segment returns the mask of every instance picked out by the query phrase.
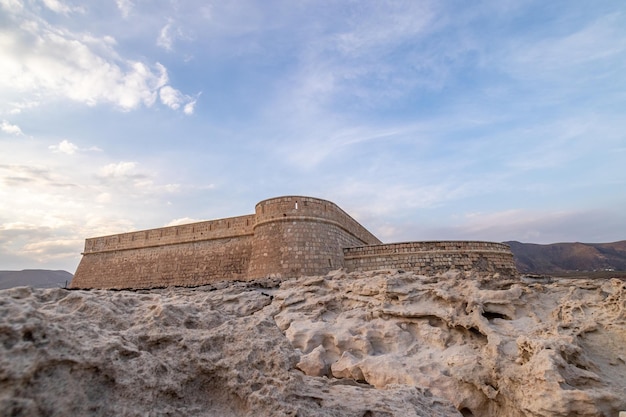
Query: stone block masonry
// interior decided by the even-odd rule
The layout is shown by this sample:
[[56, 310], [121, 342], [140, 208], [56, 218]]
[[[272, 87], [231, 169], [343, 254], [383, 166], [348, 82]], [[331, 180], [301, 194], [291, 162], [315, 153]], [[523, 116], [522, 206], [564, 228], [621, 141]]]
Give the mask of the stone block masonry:
[[69, 287], [76, 288], [103, 288], [107, 289], [146, 288], [169, 286], [197, 286], [225, 280], [248, 280], [275, 274], [287, 277], [323, 274], [343, 266], [343, 247], [382, 243], [378, 239], [334, 203], [310, 197], [286, 196], [262, 201], [256, 205], [255, 214], [189, 224], [86, 239], [82, 260]]
[[345, 268], [349, 271], [363, 271], [381, 269], [402, 269], [425, 273], [441, 272], [451, 268], [516, 274], [512, 254], [507, 245], [487, 242], [415, 242], [383, 245], [381, 241], [331, 201], [301, 196], [285, 196], [262, 201], [255, 206], [255, 214], [86, 239], [83, 256], [71, 283], [70, 288], [93, 288], [114, 289], [147, 288], [170, 286], [197, 286], [225, 280], [248, 280], [273, 275], [288, 277], [325, 274], [334, 269]]
[[432, 241], [430, 242], [412, 242], [345, 248], [344, 253], [345, 267], [350, 271], [368, 271], [382, 269], [399, 269], [416, 272], [427, 275], [454, 269], [465, 271], [475, 271], [499, 273], [507, 275], [513, 275], [517, 274], [514, 264], [513, 255], [508, 245], [501, 243], [473, 241]]

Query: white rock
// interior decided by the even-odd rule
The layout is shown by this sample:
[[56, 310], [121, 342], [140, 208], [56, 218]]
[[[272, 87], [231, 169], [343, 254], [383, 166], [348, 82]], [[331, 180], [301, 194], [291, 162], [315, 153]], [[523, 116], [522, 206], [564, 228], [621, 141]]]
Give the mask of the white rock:
[[277, 415], [310, 416], [465, 416], [621, 416], [626, 405], [626, 284], [619, 280], [553, 280], [537, 283], [456, 272], [428, 277], [388, 271], [377, 273], [341, 273], [281, 281], [276, 279], [220, 284], [210, 287], [137, 291], [76, 291], [21, 288], [0, 291], [0, 415], [237, 416]]
[[328, 370], [329, 366], [325, 362], [325, 356], [326, 352], [324, 348], [320, 345], [309, 353], [305, 355], [301, 356], [300, 360], [297, 364], [296, 367], [302, 371], [307, 375], [314, 376], [324, 376], [328, 374]]

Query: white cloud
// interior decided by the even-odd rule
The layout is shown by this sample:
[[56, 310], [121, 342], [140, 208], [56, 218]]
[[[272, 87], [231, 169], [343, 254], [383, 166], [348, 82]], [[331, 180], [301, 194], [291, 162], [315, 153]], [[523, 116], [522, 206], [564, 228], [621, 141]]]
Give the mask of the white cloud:
[[183, 95], [178, 91], [169, 86], [165, 86], [160, 89], [159, 93], [160, 97], [162, 103], [173, 109], [178, 109], [183, 101]]
[[194, 107], [196, 103], [196, 99], [186, 95], [168, 85], [166, 85], [159, 90], [159, 94], [161, 102], [165, 105], [169, 107], [174, 110], [178, 110], [182, 106], [185, 114], [190, 115], [194, 113]]
[[382, 225], [375, 229], [387, 241], [428, 240], [469, 240], [508, 241], [512, 240], [545, 244], [551, 243], [580, 241], [595, 242], [609, 242], [623, 239], [619, 232], [626, 224], [626, 216], [618, 210], [550, 210], [508, 209], [502, 211], [466, 213], [460, 213], [449, 218], [447, 222], [433, 225], [423, 221], [396, 222], [392, 225]]
[[396, 46], [409, 39], [414, 40], [416, 36], [429, 29], [435, 16], [434, 9], [435, 5], [428, 2], [410, 2], [402, 2], [388, 3], [383, 6], [377, 3], [371, 3], [364, 6], [356, 19], [349, 21], [347, 30], [336, 35], [334, 44], [343, 54], [352, 55], [369, 54], [375, 49], [381, 47]]
[[[29, 12], [17, 12], [8, 15], [14, 20], [7, 19], [7, 27], [0, 29], [0, 60], [3, 64], [3, 74], [0, 78], [0, 96], [16, 109], [15, 102], [19, 101], [32, 103], [34, 97], [39, 101], [65, 98], [92, 106], [102, 103], [110, 103], [126, 111], [135, 109], [142, 105], [149, 107], [155, 104], [160, 89], [168, 84], [167, 69], [159, 63], [149, 64], [120, 56], [115, 48], [117, 42], [110, 36], [96, 36], [85, 33], [77, 33], [62, 27], [52, 25]], [[176, 108], [192, 100], [169, 85], [170, 97], [175, 96], [177, 105], [173, 107], [170, 101], [169, 107]], [[52, 7], [63, 8], [60, 3], [51, 2]]]
[[194, 113], [195, 103], [196, 105], [196, 101], [194, 98], [194, 100], [189, 102], [186, 104], [185, 105], [183, 110], [185, 114], [190, 115], [191, 115]]
[[332, 105], [336, 99], [348, 96], [355, 98], [351, 103], [362, 106], [379, 105], [407, 95], [419, 87], [439, 88], [447, 77], [446, 67], [455, 61], [460, 50], [465, 50], [465, 45], [455, 43], [443, 48], [432, 49], [422, 41], [441, 27], [440, 6], [435, 2], [398, 1], [381, 4], [375, 2], [365, 4], [357, 10], [350, 10], [347, 17], [341, 21], [333, 20], [329, 21], [325, 31], [318, 34], [320, 41], [310, 42], [300, 55], [300, 72], [295, 78], [290, 100], [300, 104], [306, 113], [322, 105]]
[[17, 12], [22, 10], [23, 9], [23, 5], [20, 0], [0, 0], [0, 6], [12, 12]]
[[43, 0], [44, 5], [51, 10], [57, 13], [63, 14], [65, 15], [69, 14], [73, 12], [80, 12], [83, 10], [78, 7], [73, 7], [69, 6], [62, 2], [58, 0]]
[[111, 201], [112, 197], [110, 193], [106, 192], [99, 194], [96, 198], [96, 202], [101, 203], [108, 203]]
[[44, 262], [48, 262], [53, 259], [71, 257], [77, 255], [76, 248], [82, 244], [84, 240], [80, 238], [74, 239], [53, 239], [44, 241], [28, 243], [22, 247], [22, 253], [28, 256], [36, 256], [39, 261]]
[[[6, 268], [45, 268], [73, 270], [80, 259], [80, 253], [85, 238], [133, 230], [137, 227], [150, 228], [189, 213], [177, 213], [166, 205], [167, 198], [172, 198], [172, 193], [187, 193], [188, 189], [171, 181], [159, 182], [158, 174], [145, 169], [142, 162], [126, 160], [102, 162], [108, 155], [88, 153], [78, 158], [51, 158], [47, 148], [49, 143], [33, 138], [21, 145], [22, 151], [11, 152], [12, 147], [0, 145], [0, 248], [0, 264]], [[53, 150], [61, 153], [61, 148], [74, 151], [75, 155], [86, 150], [68, 140], [57, 142]]]
[[606, 77], [615, 72], [619, 73], [625, 67], [624, 54], [626, 50], [626, 40], [623, 22], [623, 14], [609, 14], [598, 18], [577, 30], [572, 30], [571, 25], [561, 29], [558, 21], [553, 25], [561, 30], [557, 34], [538, 39], [534, 36], [518, 39], [510, 40], [504, 46], [496, 64], [515, 77], [524, 80], [547, 80], [559, 83], [563, 80], [577, 79], [572, 87], [579, 87], [581, 83], [591, 82], [595, 87]]
[[132, 10], [133, 6], [133, 2], [130, 0], [116, 0], [116, 2], [117, 6], [121, 13], [124, 18], [127, 18]]
[[102, 166], [99, 170], [96, 176], [100, 181], [99, 193], [95, 200], [101, 203], [113, 201], [116, 197], [129, 196], [131, 195], [139, 199], [146, 198], [156, 198], [168, 194], [180, 192], [182, 188], [181, 184], [173, 183], [161, 183], [157, 181], [158, 176], [157, 173], [139, 168], [139, 163], [132, 161], [121, 161], [116, 163], [112, 163]]
[[133, 184], [137, 189], [142, 189], [146, 191], [152, 191], [154, 188], [154, 181], [150, 179], [146, 178], [136, 178]]
[[164, 225], [164, 227], [175, 226], [192, 223], [200, 222], [201, 220], [191, 218], [187, 217], [183, 217], [185, 218], [181, 218], [175, 219], [171, 221]]
[[456, 200], [461, 200], [469, 196], [480, 195], [488, 185], [484, 183], [473, 182], [469, 179], [464, 182], [456, 182], [441, 180], [436, 182], [426, 179], [409, 184], [401, 179], [396, 181], [386, 178], [378, 179], [362, 179], [355, 180], [348, 180], [338, 181], [336, 185], [325, 190], [334, 200], [345, 199], [351, 201], [352, 206], [348, 210], [357, 217], [362, 216], [368, 217], [373, 216], [377, 218], [395, 216], [412, 211], [426, 209], [433, 209], [445, 206]]
[[316, 126], [302, 133], [299, 141], [283, 144], [277, 150], [281, 158], [301, 168], [312, 169], [322, 163], [330, 157], [344, 154], [353, 150], [358, 146], [368, 142], [387, 141], [391, 142], [399, 139], [411, 133], [412, 141], [417, 142], [421, 140], [419, 130], [423, 128], [418, 125], [396, 126], [391, 128], [360, 126], [339, 126], [325, 122], [318, 122]]
[[107, 178], [119, 178], [129, 176], [135, 169], [138, 163], [134, 162], [130, 162], [120, 161], [122, 162], [108, 164], [101, 168], [100, 171], [101, 176]]
[[171, 52], [173, 43], [172, 32], [172, 27], [173, 23], [170, 21], [162, 28], [157, 39], [157, 45]]
[[180, 184], [167, 184], [163, 186], [163, 190], [167, 191], [168, 192], [176, 192], [180, 190], [181, 186]]
[[49, 146], [49, 149], [53, 150], [53, 152], [57, 152], [64, 153], [70, 155], [74, 154], [79, 148], [75, 145], [67, 140], [63, 140], [58, 144]]
[[74, 154], [77, 152], [102, 152], [102, 149], [96, 146], [92, 146], [88, 148], [79, 148], [78, 146], [67, 140], [62, 140], [61, 142], [55, 145], [51, 145], [47, 147], [55, 153], [64, 153], [70, 155]]
[[4, 119], [0, 125], [0, 130], [1, 130], [6, 133], [16, 135], [23, 135], [23, 133], [19, 126], [11, 124], [5, 120]]
[[30, 109], [38, 107], [40, 104], [40, 102], [36, 100], [31, 100], [33, 101], [27, 101], [13, 102], [9, 103], [10, 111], [9, 109], [9, 114], [19, 114], [25, 109]]
[[[162, 27], [160, 31], [156, 41], [156, 45], [168, 51], [173, 51], [174, 42], [177, 40], [192, 40], [193, 38], [184, 33], [183, 29], [181, 27], [175, 20], [170, 18], [166, 24]], [[189, 57], [186, 57], [186, 63], [189, 59]]]
[[24, 165], [0, 164], [0, 181], [9, 186], [23, 184], [35, 184], [39, 186], [57, 186], [62, 184], [62, 179], [53, 176], [49, 169], [45, 166], [39, 165]]

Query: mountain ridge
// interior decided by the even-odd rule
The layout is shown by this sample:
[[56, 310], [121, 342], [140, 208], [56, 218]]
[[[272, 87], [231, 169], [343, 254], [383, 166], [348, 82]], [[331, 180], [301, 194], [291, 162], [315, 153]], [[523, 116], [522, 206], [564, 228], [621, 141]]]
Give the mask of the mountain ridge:
[[549, 274], [579, 271], [626, 271], [626, 240], [607, 243], [596, 243], [566, 242], [547, 244], [524, 243], [516, 241], [503, 242], [509, 245], [514, 255], [516, 267], [520, 273], [536, 273]]
[[67, 286], [72, 279], [73, 275], [67, 271], [61, 270], [33, 269], [25, 269], [20, 271], [6, 270], [0, 270], [0, 289], [6, 289], [21, 286], [29, 286], [39, 288], [58, 288]]

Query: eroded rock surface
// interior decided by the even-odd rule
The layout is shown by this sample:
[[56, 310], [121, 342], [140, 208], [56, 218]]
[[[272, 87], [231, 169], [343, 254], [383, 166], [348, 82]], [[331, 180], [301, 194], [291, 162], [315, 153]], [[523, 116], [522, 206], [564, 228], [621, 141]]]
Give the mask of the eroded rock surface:
[[17, 288], [0, 292], [0, 415], [239, 416], [275, 415], [308, 416], [615, 416], [626, 407], [626, 284], [619, 280], [558, 280], [541, 282], [453, 272], [431, 277], [395, 271], [356, 274], [336, 271], [326, 276], [284, 280], [270, 279], [241, 283], [227, 283], [192, 289], [179, 288], [145, 291], [78, 291]]

